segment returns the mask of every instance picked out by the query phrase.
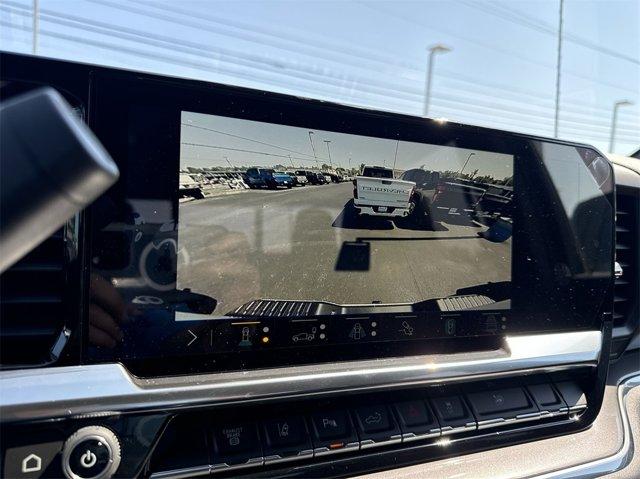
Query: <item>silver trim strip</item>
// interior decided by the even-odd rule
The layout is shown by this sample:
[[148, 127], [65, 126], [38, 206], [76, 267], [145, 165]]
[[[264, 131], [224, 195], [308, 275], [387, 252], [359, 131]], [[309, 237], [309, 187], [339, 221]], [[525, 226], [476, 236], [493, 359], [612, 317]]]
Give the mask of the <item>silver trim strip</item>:
[[184, 479], [193, 477], [198, 476], [210, 475], [211, 470], [210, 466], [206, 465], [207, 466], [202, 466], [187, 468], [177, 470], [163, 471], [154, 473], [149, 477], [152, 479]]
[[467, 425], [452, 427], [454, 426], [441, 426], [441, 436], [447, 436], [458, 433], [462, 432], [471, 431], [478, 429], [475, 422], [472, 424], [465, 424]]
[[640, 373], [636, 372], [623, 378], [618, 385], [618, 402], [623, 425], [623, 442], [622, 446], [618, 452], [611, 456], [557, 471], [535, 476], [536, 479], [574, 479], [599, 477], [625, 468], [630, 462], [634, 454], [634, 443], [626, 406], [626, 398], [630, 391], [636, 387], [640, 386]]
[[394, 444], [398, 444], [402, 442], [402, 436], [399, 434], [391, 436], [387, 439], [376, 441], [372, 439], [366, 439], [360, 440], [360, 446], [361, 450], [369, 449], [372, 448], [385, 446]]
[[430, 432], [422, 434], [418, 434], [411, 432], [404, 433], [402, 436], [402, 442], [408, 442], [422, 440], [441, 436], [441, 431], [438, 427], [438, 429], [432, 429]]
[[290, 461], [294, 461], [313, 458], [314, 453], [312, 449], [304, 450], [295, 455], [288, 455], [284, 457], [276, 454], [267, 456], [265, 456], [264, 460], [264, 464], [267, 465], [282, 463], [285, 463]]
[[578, 366], [597, 366], [603, 335], [598, 331], [575, 332], [506, 337], [502, 348], [498, 350], [444, 355], [429, 355], [282, 368], [168, 378], [140, 379], [133, 377], [121, 364], [107, 364], [8, 371], [0, 372], [0, 417], [3, 422], [25, 421], [161, 409], [166, 410], [193, 406], [218, 404], [267, 398], [318, 395], [338, 390], [359, 390], [467, 379], [471, 377], [490, 377], [531, 370], [550, 371]]

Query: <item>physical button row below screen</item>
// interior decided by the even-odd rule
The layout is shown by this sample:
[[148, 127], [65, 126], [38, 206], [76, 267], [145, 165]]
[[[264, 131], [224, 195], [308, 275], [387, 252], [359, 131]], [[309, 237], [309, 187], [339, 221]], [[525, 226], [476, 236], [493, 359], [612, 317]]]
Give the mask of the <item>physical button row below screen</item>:
[[474, 430], [580, 411], [586, 407], [586, 396], [577, 384], [568, 382], [556, 383], [542, 383], [496, 388], [487, 383], [483, 389], [463, 390], [459, 393], [421, 398], [412, 398], [391, 403], [377, 403], [341, 408], [319, 409], [307, 415], [302, 411], [259, 421], [250, 421], [215, 425], [208, 434], [210, 468], [212, 472], [323, 456], [460, 433], [468, 433]]

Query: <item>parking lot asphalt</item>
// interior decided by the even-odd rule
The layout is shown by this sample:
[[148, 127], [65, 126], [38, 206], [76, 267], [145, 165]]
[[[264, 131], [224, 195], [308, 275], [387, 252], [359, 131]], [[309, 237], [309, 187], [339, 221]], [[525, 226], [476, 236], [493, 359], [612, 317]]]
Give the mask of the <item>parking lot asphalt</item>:
[[198, 200], [180, 205], [178, 287], [209, 295], [218, 300], [217, 314], [223, 314], [252, 299], [278, 299], [323, 300], [341, 304], [410, 302], [456, 294], [457, 289], [493, 282], [510, 280], [511, 240], [494, 244], [478, 236], [485, 227], [452, 217], [427, 229], [384, 219], [360, 220], [352, 207], [352, 183], [341, 184], [299, 187], [291, 190], [250, 190], [238, 194]]

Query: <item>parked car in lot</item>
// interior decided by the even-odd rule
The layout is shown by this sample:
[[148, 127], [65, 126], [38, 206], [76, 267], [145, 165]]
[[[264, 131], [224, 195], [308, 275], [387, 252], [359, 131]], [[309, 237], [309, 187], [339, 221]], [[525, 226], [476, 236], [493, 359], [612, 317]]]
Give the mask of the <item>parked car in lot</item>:
[[179, 178], [179, 196], [182, 198], [186, 198], [191, 197], [197, 199], [201, 199], [205, 197], [200, 186], [196, 180], [188, 173], [180, 173]]
[[316, 185], [317, 184], [326, 184], [327, 182], [327, 178], [322, 172], [312, 171], [310, 172], [314, 179]]
[[448, 216], [511, 216], [511, 203], [513, 188], [508, 186], [486, 184], [467, 179], [450, 177], [446, 178], [441, 177], [440, 173], [421, 169], [413, 169], [405, 171], [400, 178], [407, 181], [414, 181], [416, 185], [414, 198], [415, 202], [415, 218], [421, 220], [428, 218], [432, 220], [438, 220]]
[[360, 175], [354, 179], [354, 205], [359, 214], [364, 215], [391, 217], [408, 217], [412, 212], [413, 208], [412, 195], [415, 186], [415, 182], [393, 179], [393, 169], [374, 166], [364, 166]]
[[314, 172], [314, 174], [316, 178], [317, 184], [326, 184], [327, 182], [327, 177], [323, 174], [320, 172]]
[[511, 218], [513, 213], [513, 186], [495, 185], [486, 185], [485, 191], [478, 203], [476, 208], [479, 214], [494, 217], [504, 217]]
[[272, 169], [256, 168], [249, 168], [246, 173], [248, 184], [250, 188], [256, 188], [265, 187], [273, 189], [281, 187], [291, 188], [293, 185], [293, 181], [291, 177], [284, 173], [280, 173], [276, 172]]
[[324, 176], [315, 172], [311, 170], [296, 170], [295, 172], [296, 176], [304, 176], [308, 179], [308, 184], [316, 185], [320, 184], [324, 184], [325, 182]]
[[472, 216], [476, 213], [478, 203], [485, 192], [484, 188], [477, 186], [471, 181], [455, 178], [450, 179], [441, 179], [436, 186], [435, 192], [431, 200], [431, 213], [437, 219], [445, 215], [468, 216]]
[[413, 218], [421, 223], [424, 220], [432, 220], [431, 205], [438, 184], [440, 180], [440, 173], [419, 168], [404, 171], [400, 177], [401, 180], [414, 182], [415, 184], [413, 200], [414, 204]]
[[309, 182], [306, 175], [298, 175], [296, 172], [288, 171], [285, 173], [288, 175], [292, 178], [294, 187], [295, 186], [306, 186]]
[[344, 181], [344, 177], [341, 174], [332, 172], [328, 172], [324, 173], [324, 175], [329, 177], [331, 182], [335, 183], [339, 183], [343, 181]]

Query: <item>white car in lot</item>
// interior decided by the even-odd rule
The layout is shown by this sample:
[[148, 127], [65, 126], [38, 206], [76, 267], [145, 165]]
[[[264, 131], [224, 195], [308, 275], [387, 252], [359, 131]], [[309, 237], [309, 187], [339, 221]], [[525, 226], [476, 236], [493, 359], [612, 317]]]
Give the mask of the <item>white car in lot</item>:
[[294, 182], [294, 186], [305, 186], [308, 184], [308, 180], [306, 176], [304, 175], [299, 175], [295, 173], [297, 172], [291, 171], [287, 171], [286, 174], [287, 174], [293, 178]]
[[360, 175], [353, 180], [354, 186], [354, 206], [360, 215], [364, 215], [388, 217], [406, 217], [410, 215], [413, 209], [412, 198], [415, 182], [393, 179], [393, 169], [375, 166], [364, 166]]

